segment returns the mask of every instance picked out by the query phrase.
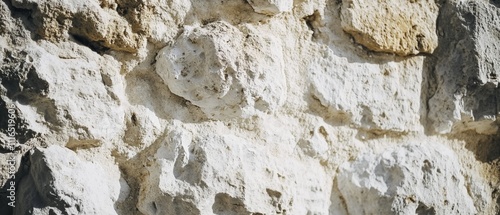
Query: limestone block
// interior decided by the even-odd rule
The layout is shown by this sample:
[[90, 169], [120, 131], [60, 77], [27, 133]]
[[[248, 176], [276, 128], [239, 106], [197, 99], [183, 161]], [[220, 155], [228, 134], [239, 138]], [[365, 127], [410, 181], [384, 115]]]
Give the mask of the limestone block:
[[14, 211], [15, 215], [34, 214], [89, 214], [117, 214], [113, 206], [119, 199], [120, 192], [126, 193], [128, 188], [124, 182], [120, 182], [120, 174], [118, 168], [105, 169], [102, 165], [80, 159], [74, 152], [68, 149], [57, 146], [51, 146], [45, 149], [41, 148], [36, 148], [30, 156], [30, 160], [31, 166], [28, 175], [20, 182], [18, 197], [19, 201]]
[[82, 2], [80, 1], [49, 1], [29, 0], [27, 1], [13, 0], [13, 5], [18, 8], [32, 10], [31, 15], [35, 25], [37, 32], [42, 38], [53, 41], [61, 41], [67, 39], [70, 35], [76, 40], [97, 50], [101, 50], [105, 48], [121, 51], [134, 52], [138, 49], [142, 39], [134, 32], [128, 22], [115, 11], [105, 9], [100, 6], [100, 2], [95, 0]]
[[141, 212], [148, 215], [159, 214], [262, 214], [305, 214], [309, 213], [320, 214], [328, 214], [328, 197], [331, 186], [331, 180], [319, 168], [319, 162], [298, 161], [293, 155], [283, 151], [278, 152], [243, 139], [232, 134], [223, 135], [211, 134], [204, 132], [195, 134], [185, 129], [177, 127], [171, 130], [154, 155], [154, 163], [148, 167], [148, 175], [141, 185], [138, 207]]
[[[337, 181], [337, 186], [346, 205], [347, 211], [352, 214], [470, 214], [474, 214], [482, 210], [475, 206], [466, 182], [462, 174], [459, 160], [454, 152], [445, 146], [438, 143], [431, 144], [408, 144], [388, 150], [380, 154], [366, 153], [357, 158], [354, 162], [346, 163], [341, 166]], [[492, 197], [487, 195], [482, 198], [487, 200]], [[376, 204], [365, 204], [368, 202], [376, 202]]]
[[282, 12], [287, 12], [292, 10], [293, 6], [293, 0], [248, 0], [248, 2], [253, 8], [255, 12], [264, 14], [269, 15], [274, 15], [278, 14]]
[[338, 57], [329, 51], [327, 51], [324, 59], [317, 59], [309, 65], [309, 75], [311, 83], [311, 96], [327, 109], [337, 121], [363, 129], [382, 133], [386, 131], [402, 132], [419, 130], [420, 110], [420, 96], [422, 77], [420, 70], [423, 66], [423, 58], [415, 58], [407, 62], [400, 64], [392, 62], [380, 65], [364, 63], [356, 63], [348, 64], [345, 58]]
[[373, 51], [393, 53], [400, 55], [414, 55], [420, 53], [432, 53], [437, 46], [436, 21], [438, 14], [438, 8], [434, 0], [414, 0], [410, 1], [390, 0], [373, 1], [367, 0], [346, 0], [342, 2], [341, 10], [342, 26], [345, 32], [351, 34], [358, 43]]
[[254, 115], [258, 112], [272, 112], [276, 110], [283, 104], [286, 92], [282, 49], [280, 41], [272, 36], [263, 34], [252, 28], [248, 28], [246, 34], [225, 22], [215, 22], [202, 27], [186, 28], [184, 32], [171, 47], [165, 47], [157, 57], [156, 71], [168, 86], [172, 93], [182, 97], [203, 110], [209, 117], [219, 119], [237, 117], [246, 117]]
[[115, 75], [119, 72], [108, 68], [112, 66], [119, 70], [115, 61], [109, 58], [103, 58], [96, 53], [75, 44], [66, 43], [68, 49], [62, 49], [51, 44], [42, 42], [40, 46], [34, 45], [22, 50], [12, 50], [7, 58], [8, 63], [1, 65], [1, 74], [9, 74], [4, 83], [8, 95], [12, 95], [16, 105], [25, 116], [30, 129], [49, 138], [60, 135], [57, 139], [51, 139], [55, 143], [60, 141], [72, 148], [97, 146], [108, 140], [115, 138], [123, 131], [124, 110], [119, 107], [116, 94], [121, 91], [120, 86], [120, 79]]

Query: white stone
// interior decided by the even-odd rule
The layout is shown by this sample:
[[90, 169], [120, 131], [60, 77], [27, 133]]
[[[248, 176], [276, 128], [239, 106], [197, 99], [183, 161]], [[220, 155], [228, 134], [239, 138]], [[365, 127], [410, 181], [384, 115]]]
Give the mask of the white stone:
[[28, 176], [19, 184], [18, 201], [14, 214], [27, 214], [30, 210], [32, 214], [96, 214], [117, 214], [114, 205], [118, 200], [121, 192], [126, 195], [128, 191], [128, 186], [124, 183], [120, 181], [120, 173], [117, 167], [111, 169], [105, 168], [99, 164], [89, 161], [82, 160], [73, 151], [57, 146], [51, 146], [45, 149], [35, 149], [30, 156], [31, 165]]
[[[340, 192], [340, 198], [344, 199], [346, 210], [353, 214], [386, 214], [390, 213], [403, 214], [423, 213], [438, 214], [474, 214], [483, 210], [475, 207], [470, 191], [462, 173], [457, 156], [452, 150], [438, 143], [423, 143], [421, 144], [408, 144], [390, 149], [380, 154], [366, 153], [362, 154], [355, 161], [341, 165], [336, 185]], [[377, 204], [364, 204], [368, 202], [377, 202]], [[487, 199], [491, 196], [485, 196], [480, 198]]]
[[[423, 58], [416, 58], [402, 64], [391, 62], [379, 65], [366, 63], [348, 63], [346, 59], [334, 55], [331, 50], [327, 50], [324, 59], [317, 59], [309, 65], [309, 74], [312, 84], [312, 96], [317, 99], [340, 121], [363, 129], [377, 131], [393, 131], [400, 132], [416, 130], [420, 130], [420, 95], [422, 78], [421, 73]], [[405, 67], [405, 65], [415, 65], [412, 67]]]
[[258, 112], [275, 112], [284, 102], [286, 91], [286, 85], [283, 70], [284, 69], [281, 44], [279, 40], [270, 35], [264, 35], [250, 27], [246, 28], [244, 33], [225, 22], [215, 22], [205, 26], [192, 28], [187, 26], [184, 32], [171, 47], [164, 48], [157, 57], [156, 71], [165, 82], [173, 93], [182, 97], [200, 108], [211, 118], [220, 119], [236, 117], [248, 117], [254, 115]]
[[[41, 128], [38, 132], [45, 133], [47, 127], [52, 129], [59, 127], [66, 136], [61, 141], [67, 141], [68, 147], [88, 147], [96, 146], [117, 137], [122, 133], [124, 128], [122, 124], [124, 120], [123, 108], [119, 106], [117, 94], [123, 90], [120, 86], [121, 79], [112, 71], [103, 65], [114, 65], [116, 69], [117, 63], [108, 58], [103, 58], [87, 53], [83, 56], [77, 52], [69, 52], [47, 44], [48, 52], [41, 47], [34, 47], [26, 50], [29, 58], [33, 59], [32, 66], [41, 82], [47, 82], [46, 96], [47, 100], [45, 104], [33, 108], [31, 114], [40, 116], [45, 119], [32, 124]], [[78, 48], [71, 45], [67, 48]]]
[[[0, 185], [7, 186], [10, 168], [18, 171], [16, 214], [117, 214], [124, 215], [183, 214], [216, 215], [241, 214], [306, 214], [310, 215], [357, 214], [498, 214], [499, 162], [497, 104], [498, 31], [499, 27], [498, 4], [493, 1], [456, 0], [442, 1], [422, 0], [399, 1], [393, 0], [368, 1], [360, 0], [263, 0], [259, 1], [123, 0], [12, 0], [0, 2]], [[7, 148], [9, 122], [6, 118], [6, 107], [15, 106], [16, 152]], [[0, 213], [11, 213], [5, 198], [0, 198]], [[16, 164], [12, 168], [6, 159], [16, 155]], [[376, 43], [366, 43], [376, 36]]]
[[271, 148], [255, 143], [251, 143], [233, 134], [219, 135], [209, 134], [205, 132], [194, 134], [185, 128], [173, 127], [169, 134], [162, 142], [154, 157], [154, 164], [148, 167], [148, 177], [141, 184], [140, 200], [138, 206], [141, 212], [145, 214], [186, 214], [190, 213], [209, 214], [246, 214], [255, 213], [270, 214], [283, 213], [300, 214], [314, 213], [319, 214], [328, 214], [328, 198], [332, 182], [319, 167], [319, 163], [312, 160], [305, 160], [298, 162], [297, 158], [286, 150], [273, 152]]

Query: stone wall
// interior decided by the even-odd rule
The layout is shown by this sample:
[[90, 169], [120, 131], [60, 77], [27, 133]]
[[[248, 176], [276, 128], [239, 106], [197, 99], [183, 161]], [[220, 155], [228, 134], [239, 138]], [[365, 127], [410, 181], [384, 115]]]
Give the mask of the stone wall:
[[0, 5], [0, 154], [1, 212], [7, 214], [54, 214], [185, 215], [332, 214], [498, 214], [500, 210], [500, 134], [498, 130], [500, 62], [500, 2], [493, 0], [378, 0], [242, 0], [220, 1], [171, 0], [67, 0], [1, 0]]

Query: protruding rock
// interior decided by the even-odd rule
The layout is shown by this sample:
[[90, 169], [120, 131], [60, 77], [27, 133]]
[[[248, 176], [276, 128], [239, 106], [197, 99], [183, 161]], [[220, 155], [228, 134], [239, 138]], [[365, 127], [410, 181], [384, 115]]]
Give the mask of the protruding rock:
[[83, 148], [99, 146], [105, 140], [113, 139], [122, 132], [124, 114], [118, 104], [116, 93], [120, 91], [120, 78], [116, 76], [120, 69], [116, 61], [109, 57], [102, 57], [88, 49], [84, 48], [73, 43], [66, 43], [67, 50], [46, 42], [41, 42], [40, 46], [33, 45], [23, 50], [10, 50], [4, 64], [0, 65], [0, 75], [5, 75], [3, 84], [6, 88], [7, 94], [13, 96], [13, 100], [17, 101], [16, 106], [23, 115], [27, 115], [26, 120], [29, 129], [36, 133], [54, 137], [50, 133], [52, 128], [58, 128], [55, 134], [65, 134], [56, 141], [66, 142], [70, 148]]
[[107, 214], [117, 214], [113, 205], [119, 200], [120, 191], [124, 195], [127, 191], [126, 183], [120, 181], [120, 174], [117, 167], [111, 171], [98, 164], [82, 160], [73, 152], [70, 150], [53, 145], [46, 149], [36, 148], [30, 156], [31, 165], [28, 175], [23, 179], [19, 185], [18, 198], [14, 213], [15, 215], [36, 214], [80, 214], [84, 215]]
[[157, 64], [156, 71], [165, 82], [173, 93], [182, 97], [201, 108], [209, 117], [219, 119], [237, 117], [247, 117], [253, 115], [258, 111], [265, 112], [273, 112], [283, 104], [286, 91], [281, 41], [270, 35], [261, 34], [253, 28], [247, 28], [244, 33], [225, 22], [215, 22], [202, 27], [187, 28], [172, 47], [167, 47], [162, 50], [157, 58]]
[[438, 14], [438, 8], [434, 0], [414, 0], [410, 1], [406, 0], [402, 1], [398, 0], [381, 0], [377, 1], [369, 0], [344, 0], [342, 3], [342, 26], [345, 31], [353, 36], [357, 43], [361, 44], [373, 51], [395, 53], [399, 55], [408, 55], [422, 53], [432, 53], [437, 46], [436, 21]]
[[128, 22], [115, 11], [102, 9], [98, 1], [87, 1], [83, 2], [75, 1], [44, 1], [30, 0], [26, 1], [12, 0], [13, 5], [18, 8], [31, 10], [30, 14], [34, 22], [37, 33], [44, 39], [52, 41], [62, 41], [66, 39], [71, 35], [74, 39], [96, 50], [100, 50], [107, 48], [120, 51], [135, 52], [139, 48], [142, 38], [135, 34]]
[[[312, 159], [305, 163], [297, 162], [293, 159], [296, 156], [286, 149], [272, 150], [272, 146], [264, 147], [257, 143], [250, 143], [243, 139], [232, 134], [222, 135], [216, 135], [203, 132], [194, 135], [186, 129], [174, 127], [162, 142], [153, 158], [155, 162], [147, 168], [149, 173], [141, 183], [141, 190], [139, 197], [138, 207], [141, 212], [148, 215], [161, 214], [223, 214], [305, 214], [308, 212], [318, 214], [327, 214], [329, 192], [331, 185], [331, 179], [327, 177], [321, 169], [319, 162]], [[304, 195], [295, 195], [302, 192]]]

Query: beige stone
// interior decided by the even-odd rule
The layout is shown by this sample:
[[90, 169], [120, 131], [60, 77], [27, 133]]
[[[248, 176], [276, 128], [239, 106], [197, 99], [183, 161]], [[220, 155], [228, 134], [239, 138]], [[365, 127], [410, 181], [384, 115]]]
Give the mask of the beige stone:
[[255, 12], [264, 14], [269, 15], [274, 15], [282, 12], [286, 12], [291, 11], [291, 10], [293, 6], [293, 0], [249, 0], [250, 5], [254, 8]]
[[420, 53], [432, 53], [437, 46], [436, 21], [438, 14], [438, 8], [433, 0], [402, 1], [398, 0], [381, 0], [377, 1], [365, 0], [347, 0], [342, 1], [341, 12], [343, 30], [353, 36], [356, 42], [373, 51], [393, 53], [400, 55], [414, 55]]

